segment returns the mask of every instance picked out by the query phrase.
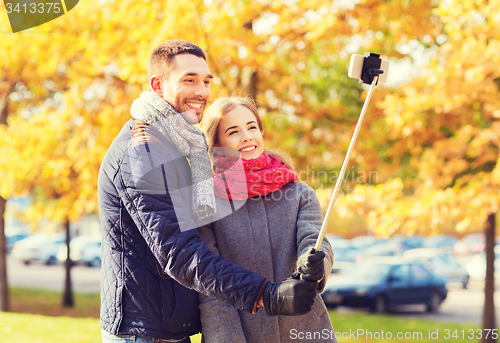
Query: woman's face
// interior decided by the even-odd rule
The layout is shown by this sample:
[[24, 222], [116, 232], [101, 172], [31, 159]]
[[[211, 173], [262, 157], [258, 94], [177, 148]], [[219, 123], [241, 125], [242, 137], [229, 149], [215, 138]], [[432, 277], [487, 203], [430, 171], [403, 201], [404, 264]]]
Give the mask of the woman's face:
[[239, 151], [243, 159], [255, 159], [262, 155], [264, 150], [264, 146], [262, 134], [258, 126], [255, 115], [250, 110], [245, 107], [240, 105], [225, 115], [221, 120], [219, 126], [219, 142], [216, 146], [232, 148]]

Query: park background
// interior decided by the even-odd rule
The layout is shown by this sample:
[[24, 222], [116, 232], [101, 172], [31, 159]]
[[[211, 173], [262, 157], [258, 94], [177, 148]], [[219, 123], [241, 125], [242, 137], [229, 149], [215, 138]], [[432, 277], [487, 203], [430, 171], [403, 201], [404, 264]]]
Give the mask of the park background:
[[[368, 233], [380, 236], [447, 233], [460, 237], [472, 232], [486, 232], [489, 243], [495, 236], [495, 218], [498, 214], [500, 195], [500, 1], [402, 0], [218, 1], [129, 1], [100, 0], [95, 2], [82, 1], [67, 14], [43, 25], [12, 35], [4, 4], [0, 5], [0, 212], [2, 219], [9, 197], [30, 196], [30, 207], [19, 216], [35, 230], [45, 230], [39, 223], [60, 223], [57, 229], [64, 230], [83, 216], [97, 213], [97, 175], [102, 157], [124, 123], [130, 119], [129, 106], [147, 88], [146, 67], [149, 54], [160, 42], [176, 38], [194, 42], [204, 50], [213, 76], [212, 98], [233, 93], [252, 96], [257, 102], [265, 126], [264, 137], [266, 146], [289, 154], [295, 162], [300, 178], [314, 188], [326, 209], [368, 88], [347, 77], [350, 56], [354, 53], [374, 52], [390, 60], [389, 82], [375, 90], [348, 169], [341, 196], [332, 213], [327, 231], [347, 238]], [[2, 309], [8, 304], [5, 270], [5, 250], [0, 250], [0, 270]], [[494, 325], [494, 316], [487, 315], [484, 320], [491, 329]], [[0, 244], [4, 239], [4, 222], [0, 220]], [[493, 283], [489, 291], [493, 300]]]

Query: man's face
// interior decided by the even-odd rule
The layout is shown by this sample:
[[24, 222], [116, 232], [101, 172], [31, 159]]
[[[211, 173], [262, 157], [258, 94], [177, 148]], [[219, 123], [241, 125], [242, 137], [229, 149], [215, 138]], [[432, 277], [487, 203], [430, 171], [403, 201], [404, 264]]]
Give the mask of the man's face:
[[189, 124], [197, 124], [201, 119], [202, 114], [207, 104], [210, 97], [210, 84], [213, 77], [211, 74], [207, 64], [204, 59], [191, 54], [179, 54], [174, 57], [171, 71], [163, 82], [161, 91], [163, 99], [170, 103], [184, 118]]

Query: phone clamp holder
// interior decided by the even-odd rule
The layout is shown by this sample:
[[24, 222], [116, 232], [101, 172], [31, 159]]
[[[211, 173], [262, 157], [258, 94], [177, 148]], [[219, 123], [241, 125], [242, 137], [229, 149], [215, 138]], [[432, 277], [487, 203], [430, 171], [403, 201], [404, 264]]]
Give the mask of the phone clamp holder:
[[[381, 63], [382, 61], [379, 54], [370, 53], [369, 56], [364, 57], [364, 62], [362, 71], [361, 76], [361, 81], [366, 84], [371, 84], [373, 81], [375, 76], [383, 74], [383, 70], [381, 68]], [[378, 79], [377, 82], [378, 85]]]

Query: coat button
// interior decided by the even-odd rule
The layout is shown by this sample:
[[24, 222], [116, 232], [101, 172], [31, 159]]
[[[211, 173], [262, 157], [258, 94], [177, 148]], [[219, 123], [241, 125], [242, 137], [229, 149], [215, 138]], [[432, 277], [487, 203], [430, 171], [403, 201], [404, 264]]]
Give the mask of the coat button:
[[117, 317], [120, 317], [121, 315], [121, 313], [119, 311], [117, 314]]

